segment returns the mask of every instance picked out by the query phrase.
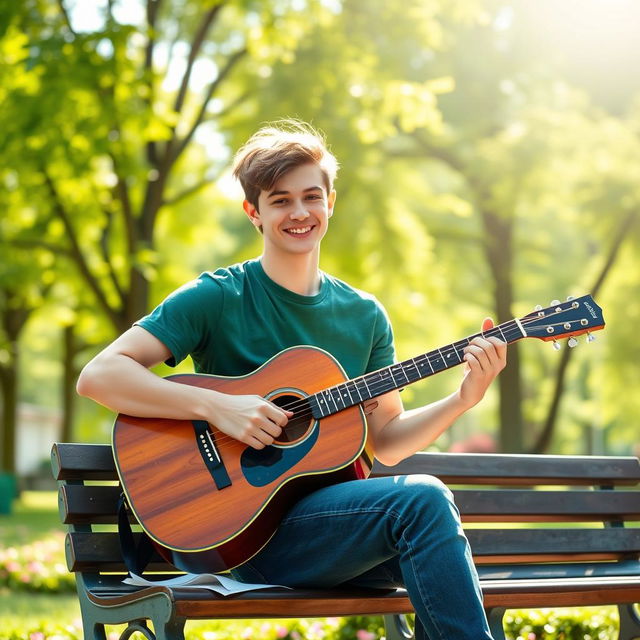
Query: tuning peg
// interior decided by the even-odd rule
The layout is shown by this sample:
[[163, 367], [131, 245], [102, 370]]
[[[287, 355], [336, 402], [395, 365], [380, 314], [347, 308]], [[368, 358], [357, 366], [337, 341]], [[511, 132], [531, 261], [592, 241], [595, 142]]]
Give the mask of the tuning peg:
[[586, 339], [588, 343], [594, 342], [596, 339], [596, 338], [593, 334], [589, 333], [587, 333], [587, 337]]
[[567, 297], [567, 301], [571, 301], [575, 299], [575, 296], [570, 295]]
[[538, 311], [542, 310], [542, 306], [541, 305], [537, 305], [534, 307], [534, 311]]
[[568, 339], [567, 343], [570, 348], [573, 348], [577, 346], [578, 344], [578, 340], [573, 336]]
[[550, 306], [555, 306], [560, 304], [560, 301], [558, 300], [553, 300], [552, 302], [551, 300]]
[[555, 340], [553, 342], [553, 349], [557, 351], [561, 350], [561, 344]]

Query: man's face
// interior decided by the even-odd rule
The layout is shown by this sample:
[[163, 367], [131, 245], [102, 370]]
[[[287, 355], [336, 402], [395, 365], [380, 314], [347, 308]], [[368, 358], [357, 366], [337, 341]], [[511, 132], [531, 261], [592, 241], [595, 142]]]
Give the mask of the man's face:
[[271, 189], [260, 193], [257, 209], [247, 201], [244, 202], [244, 208], [252, 223], [257, 227], [262, 227], [265, 247], [265, 251], [273, 251], [298, 254], [316, 251], [327, 230], [329, 218], [332, 214], [335, 200], [335, 190], [327, 193], [322, 172], [317, 165], [310, 163], [295, 168], [278, 180]]

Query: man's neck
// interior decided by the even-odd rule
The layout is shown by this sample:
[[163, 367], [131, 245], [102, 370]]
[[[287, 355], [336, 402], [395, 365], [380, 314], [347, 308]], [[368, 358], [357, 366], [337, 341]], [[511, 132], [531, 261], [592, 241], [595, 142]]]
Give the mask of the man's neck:
[[309, 254], [287, 256], [286, 259], [263, 254], [260, 259], [263, 268], [267, 276], [279, 285], [297, 294], [308, 296], [315, 295], [319, 292], [320, 284], [320, 274], [317, 255]]

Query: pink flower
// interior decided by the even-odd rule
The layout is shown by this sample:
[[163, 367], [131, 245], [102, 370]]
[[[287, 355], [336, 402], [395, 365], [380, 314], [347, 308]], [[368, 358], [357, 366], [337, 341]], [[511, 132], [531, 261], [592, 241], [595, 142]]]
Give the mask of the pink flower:
[[376, 638], [375, 634], [364, 629], [360, 629], [356, 632], [356, 636], [357, 640], [375, 640]]
[[289, 632], [288, 628], [282, 625], [278, 625], [276, 628], [276, 637], [279, 638], [285, 638], [289, 633]]
[[527, 640], [537, 640], [537, 637], [535, 633], [531, 632], [530, 632], [527, 637]]
[[45, 640], [45, 636], [44, 633], [40, 632], [34, 632], [29, 635], [29, 640]]

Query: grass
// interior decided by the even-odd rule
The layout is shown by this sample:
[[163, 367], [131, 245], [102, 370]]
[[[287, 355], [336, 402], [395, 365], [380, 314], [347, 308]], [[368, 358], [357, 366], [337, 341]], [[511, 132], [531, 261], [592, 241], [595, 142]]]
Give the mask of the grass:
[[62, 526], [59, 519], [56, 492], [48, 491], [26, 491], [21, 493], [20, 499], [13, 502], [13, 513], [9, 515], [0, 514], [0, 546], [11, 546], [27, 544], [40, 539], [54, 532], [62, 532]]

